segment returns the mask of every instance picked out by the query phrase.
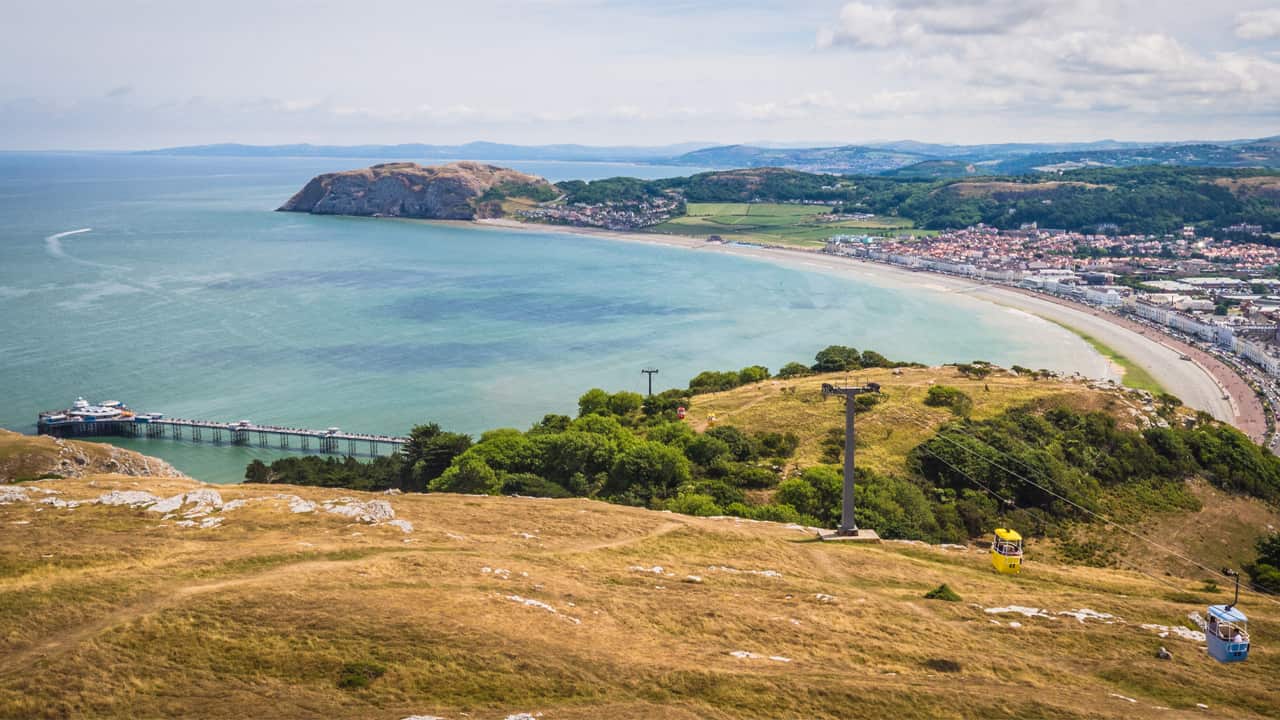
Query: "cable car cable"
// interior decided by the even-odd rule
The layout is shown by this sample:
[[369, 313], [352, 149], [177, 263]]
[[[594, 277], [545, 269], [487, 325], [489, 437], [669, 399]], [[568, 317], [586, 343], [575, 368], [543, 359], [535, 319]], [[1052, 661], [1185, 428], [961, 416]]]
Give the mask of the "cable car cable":
[[[1186, 562], [1210, 574], [1215, 578], [1220, 577], [1220, 572], [1182, 554], [1175, 550], [1147, 538], [1099, 513], [1089, 509], [1051, 489], [1040, 484], [955, 441], [940, 432], [936, 432], [934, 436], [1001, 469], [1006, 473], [1043, 491], [1075, 507], [1098, 520], [1127, 534]], [[962, 434], [1007, 457], [1012, 456], [978, 437], [961, 429], [952, 428]], [[1279, 606], [1280, 602], [1266, 594], [1246, 586], [1244, 590]], [[907, 420], [929, 429], [938, 430], [931, 423], [909, 416]]]
[[[998, 499], [1012, 507], [1026, 510], [1012, 500], [1004, 498], [967, 472], [957, 467], [926, 448], [925, 452], [954, 470], [976, 485], [985, 490]], [[1121, 557], [1115, 557], [1117, 562], [1179, 593], [1187, 593], [1187, 588], [1176, 585], [1167, 579], [1153, 574]]]

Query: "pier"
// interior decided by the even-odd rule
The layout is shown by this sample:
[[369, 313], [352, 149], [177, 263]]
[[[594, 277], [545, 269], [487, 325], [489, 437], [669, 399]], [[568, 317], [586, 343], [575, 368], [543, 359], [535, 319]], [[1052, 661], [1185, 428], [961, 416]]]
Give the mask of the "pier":
[[379, 456], [392, 454], [409, 440], [405, 437], [343, 431], [335, 426], [323, 430], [251, 423], [246, 420], [231, 422], [166, 417], [158, 413], [135, 413], [121, 403], [111, 402], [93, 406], [79, 398], [70, 410], [40, 412], [37, 426], [39, 434], [60, 437], [106, 436], [160, 438], [189, 441], [334, 454]]

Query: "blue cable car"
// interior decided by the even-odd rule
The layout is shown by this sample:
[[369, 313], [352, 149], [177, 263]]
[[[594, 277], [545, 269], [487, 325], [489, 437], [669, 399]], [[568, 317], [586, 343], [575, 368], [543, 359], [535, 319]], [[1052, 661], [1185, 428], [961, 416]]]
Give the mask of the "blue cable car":
[[1235, 598], [1231, 605], [1212, 605], [1207, 608], [1207, 622], [1205, 630], [1207, 649], [1210, 656], [1222, 663], [1239, 662], [1247, 660], [1250, 643], [1247, 626], [1248, 621], [1246, 615], [1234, 607], [1238, 601], [1239, 575], [1233, 571], [1227, 571], [1227, 575], [1234, 576], [1236, 581]]

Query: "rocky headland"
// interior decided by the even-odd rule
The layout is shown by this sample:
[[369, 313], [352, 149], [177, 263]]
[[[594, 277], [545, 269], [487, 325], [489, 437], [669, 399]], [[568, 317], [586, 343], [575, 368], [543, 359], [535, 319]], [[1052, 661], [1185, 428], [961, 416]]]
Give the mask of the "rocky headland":
[[45, 477], [76, 478], [100, 474], [115, 474], [144, 477], [181, 478], [187, 477], [165, 461], [136, 452], [106, 444], [63, 439], [46, 436], [29, 436], [0, 429], [0, 483], [33, 479]]
[[474, 162], [459, 162], [433, 166], [423, 166], [410, 162], [376, 164], [368, 168], [318, 175], [278, 210], [332, 215], [375, 216], [432, 219], [465, 220], [502, 216], [501, 200], [510, 197], [554, 198], [556, 193], [553, 186], [542, 178], [506, 168]]

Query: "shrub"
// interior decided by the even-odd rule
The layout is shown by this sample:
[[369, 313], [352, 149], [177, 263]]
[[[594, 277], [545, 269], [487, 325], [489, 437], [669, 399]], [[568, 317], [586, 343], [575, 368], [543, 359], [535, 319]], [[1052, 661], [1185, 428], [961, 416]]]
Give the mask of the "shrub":
[[928, 668], [940, 672], [947, 672], [949, 673], [960, 672], [962, 666], [957, 661], [946, 659], [935, 659], [937, 658], [924, 661], [923, 665]]
[[530, 496], [534, 497], [567, 498], [575, 496], [560, 484], [531, 473], [516, 473], [501, 475], [502, 494]]
[[757, 433], [754, 437], [762, 455], [781, 458], [792, 457], [799, 445], [799, 438], [792, 432], [781, 433], [773, 432]]
[[724, 514], [722, 508], [717, 504], [712, 496], [698, 493], [682, 493], [666, 502], [666, 509], [675, 512], [684, 514], [704, 517], [715, 516]]
[[736, 427], [726, 425], [712, 428], [706, 431], [705, 435], [721, 440], [727, 444], [734, 459], [740, 461], [748, 461], [756, 458], [759, 451], [754, 441], [744, 433]]
[[778, 370], [777, 377], [783, 379], [788, 379], [810, 375], [813, 371], [807, 366], [798, 362], [790, 362]]
[[502, 484], [494, 470], [480, 457], [469, 451], [459, 457], [452, 466], [439, 477], [429, 483], [429, 487], [431, 491], [495, 495], [501, 492]]
[[685, 455], [693, 462], [701, 466], [708, 467], [712, 465], [718, 460], [730, 457], [731, 449], [728, 443], [714, 435], [704, 434], [698, 436], [687, 444], [684, 449]]
[[923, 404], [935, 407], [947, 407], [958, 417], [967, 417], [972, 409], [972, 401], [967, 394], [957, 388], [941, 385], [933, 385], [928, 390]]
[[951, 602], [958, 602], [962, 600], [960, 596], [950, 588], [948, 584], [944, 583], [924, 595], [924, 599], [933, 599]]
[[375, 680], [382, 676], [387, 670], [384, 666], [369, 662], [352, 662], [344, 664], [340, 670], [337, 686], [343, 689], [358, 689], [366, 687]]

